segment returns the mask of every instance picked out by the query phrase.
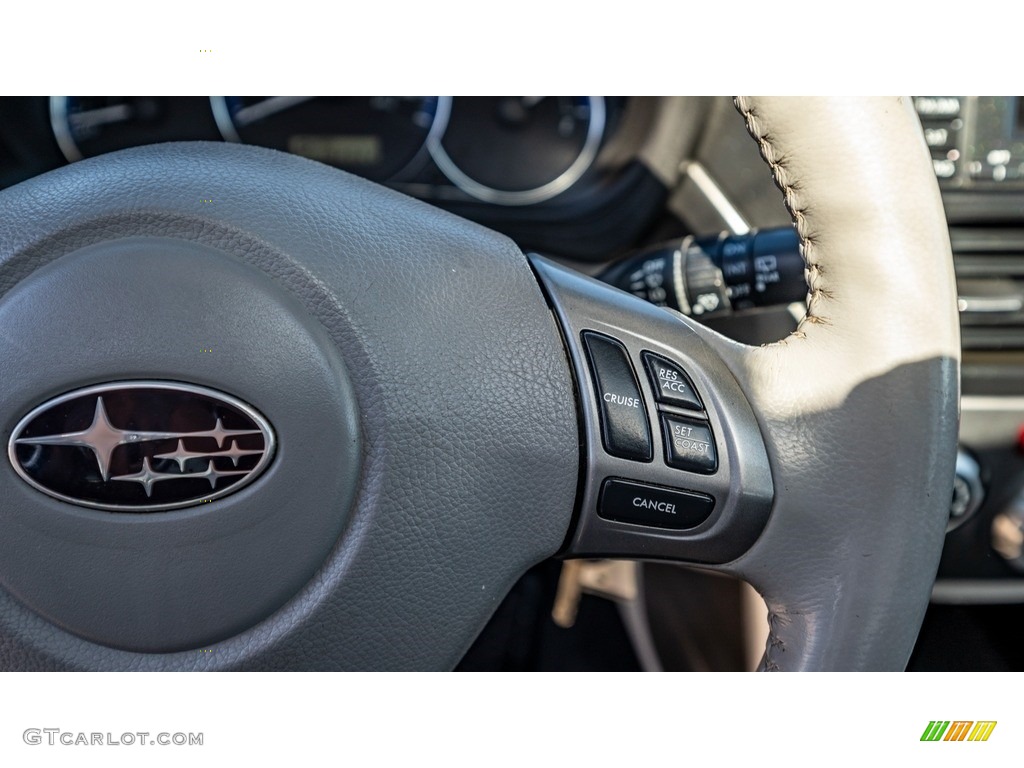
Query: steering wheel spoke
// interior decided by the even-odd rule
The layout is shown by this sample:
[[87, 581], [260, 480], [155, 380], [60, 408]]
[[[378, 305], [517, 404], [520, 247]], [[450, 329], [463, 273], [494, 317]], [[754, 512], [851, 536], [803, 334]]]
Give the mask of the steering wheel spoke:
[[[808, 313], [797, 332], [779, 343], [758, 348], [737, 344], [678, 315], [604, 288], [542, 260], [533, 261], [564, 329], [577, 377], [587, 458], [577, 524], [568, 546], [569, 553], [671, 559], [719, 568], [749, 580], [768, 602], [771, 632], [763, 669], [903, 669], [912, 649], [934, 577], [946, 525], [956, 443], [959, 351], [954, 284], [942, 208], [916, 117], [905, 99], [737, 99], [736, 103], [784, 195], [807, 263]], [[650, 379], [649, 353], [683, 376], [700, 398], [682, 410], [663, 401], [657, 365]], [[712, 512], [700, 520], [691, 497], [678, 496], [690, 515], [683, 526], [672, 526], [671, 496], [654, 488], [686, 491], [713, 500]], [[696, 433], [716, 461], [680, 463], [672, 448], [686, 452]], [[601, 371], [601, 355], [612, 361], [621, 371], [606, 375]]]
[[735, 377], [693, 322], [681, 315], [666, 311], [537, 256], [531, 259], [562, 328], [576, 376], [586, 461], [575, 528], [567, 545], [567, 555], [664, 559], [704, 564], [724, 564], [740, 556], [754, 543], [766, 524], [774, 494], [767, 454], [756, 419]]

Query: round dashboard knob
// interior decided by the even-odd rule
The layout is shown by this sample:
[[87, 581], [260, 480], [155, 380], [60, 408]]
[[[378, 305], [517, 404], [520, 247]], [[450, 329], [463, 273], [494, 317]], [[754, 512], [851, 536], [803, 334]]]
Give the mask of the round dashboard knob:
[[947, 532], [960, 526], [977, 511], [983, 501], [985, 492], [981, 477], [981, 469], [975, 458], [963, 449], [959, 449], [957, 455], [949, 521], [947, 527]]

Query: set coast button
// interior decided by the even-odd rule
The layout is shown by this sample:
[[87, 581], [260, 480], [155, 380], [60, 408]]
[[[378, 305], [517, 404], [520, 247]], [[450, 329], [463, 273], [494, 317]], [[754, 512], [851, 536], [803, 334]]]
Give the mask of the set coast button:
[[665, 462], [673, 467], [699, 473], [712, 474], [717, 470], [717, 455], [714, 438], [709, 424], [704, 421], [662, 413], [662, 423], [665, 445]]

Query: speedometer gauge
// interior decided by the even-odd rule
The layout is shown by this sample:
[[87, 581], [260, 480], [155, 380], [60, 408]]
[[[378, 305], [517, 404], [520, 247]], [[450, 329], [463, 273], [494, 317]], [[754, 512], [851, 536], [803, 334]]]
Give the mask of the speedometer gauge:
[[210, 97], [213, 112], [223, 137], [227, 140], [261, 145], [304, 156], [357, 174], [374, 181], [386, 181], [400, 174], [421, 153], [430, 137], [443, 131], [447, 120], [450, 102], [450, 97], [412, 97], [390, 96], [350, 97], [254, 96]]
[[202, 140], [216, 140], [218, 135], [206, 105], [206, 98], [186, 97], [130, 96], [54, 96], [49, 99], [51, 127], [57, 143], [63, 155], [70, 162], [124, 148], [169, 141]]
[[592, 165], [602, 141], [605, 125], [605, 103], [603, 97], [510, 96], [506, 97], [461, 97], [453, 99], [447, 129], [429, 142], [431, 155], [439, 168], [454, 184], [468, 194], [483, 201], [507, 205], [526, 205], [550, 199], [572, 186]]

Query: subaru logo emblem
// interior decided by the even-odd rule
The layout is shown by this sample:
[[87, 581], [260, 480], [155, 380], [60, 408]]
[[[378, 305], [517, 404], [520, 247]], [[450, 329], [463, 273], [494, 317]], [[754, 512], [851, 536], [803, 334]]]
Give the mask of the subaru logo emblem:
[[275, 450], [274, 433], [265, 418], [240, 400], [208, 388], [176, 382], [132, 381], [93, 386], [67, 393], [39, 405], [22, 418], [10, 436], [8, 454], [15, 471], [34, 488], [60, 500], [87, 507], [118, 512], [154, 512], [192, 506], [226, 496], [253, 482], [268, 467]]

